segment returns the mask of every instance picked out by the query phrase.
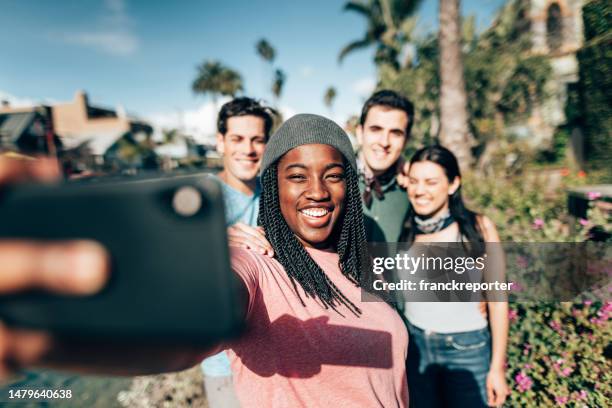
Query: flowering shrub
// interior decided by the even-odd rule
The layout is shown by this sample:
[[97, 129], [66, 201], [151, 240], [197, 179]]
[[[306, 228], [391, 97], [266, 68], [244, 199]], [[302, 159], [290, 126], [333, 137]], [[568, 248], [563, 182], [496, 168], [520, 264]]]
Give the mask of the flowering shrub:
[[[466, 176], [462, 185], [466, 201], [474, 209], [487, 215], [498, 227], [502, 242], [580, 242], [587, 238], [590, 225], [586, 225], [586, 220], [572, 220], [567, 211], [567, 200], [566, 189], [572, 186], [580, 186], [599, 181], [590, 179], [580, 172], [574, 175], [560, 171], [561, 181], [556, 187], [550, 187], [550, 180], [535, 173], [506, 178], [493, 176], [485, 177]], [[593, 200], [599, 198], [598, 192], [593, 191], [588, 197]]]
[[508, 377], [512, 392], [508, 402], [510, 406], [530, 407], [553, 406], [601, 407], [609, 406], [612, 399], [612, 368], [610, 342], [612, 335], [612, 302], [595, 302], [585, 301], [581, 303], [511, 303], [510, 316], [511, 323], [508, 352]]
[[[612, 323], [612, 302], [597, 301], [581, 298], [570, 302], [557, 303], [529, 302], [511, 303], [509, 314], [511, 324], [508, 349], [507, 376], [512, 392], [508, 400], [508, 406], [525, 407], [560, 406], [585, 407], [612, 407]], [[489, 216], [497, 226], [503, 242], [581, 242], [588, 238], [593, 226], [610, 232], [610, 218], [596, 207], [590, 210], [587, 219], [574, 221], [568, 216], [565, 189], [571, 186], [594, 184], [600, 181], [587, 176], [584, 172], [574, 173], [566, 169], [561, 174], [561, 183], [555, 188], [550, 189], [548, 181], [526, 175], [512, 178], [465, 176], [463, 185], [464, 195], [471, 208]], [[518, 266], [526, 269], [533, 266], [533, 258], [517, 257], [514, 261]], [[600, 198], [599, 192], [593, 191], [586, 196], [592, 201]], [[603, 299], [609, 298], [609, 293], [605, 293]], [[557, 281], [555, 285], [564, 284]]]

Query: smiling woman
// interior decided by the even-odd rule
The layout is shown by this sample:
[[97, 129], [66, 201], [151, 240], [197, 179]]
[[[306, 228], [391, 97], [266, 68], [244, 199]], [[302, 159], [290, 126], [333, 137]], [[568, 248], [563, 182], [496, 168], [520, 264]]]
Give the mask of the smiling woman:
[[283, 188], [278, 191], [282, 214], [289, 227], [303, 246], [323, 249], [334, 250], [334, 228], [343, 211], [346, 187], [344, 169], [344, 162], [339, 151], [331, 146], [322, 144], [311, 144], [297, 147], [288, 152], [278, 163], [278, 184], [283, 184]]
[[324, 406], [332, 401], [342, 406], [403, 407], [407, 405], [407, 386], [405, 367], [408, 337], [405, 327], [399, 315], [385, 302], [361, 302], [361, 283], [369, 264], [354, 154], [348, 136], [333, 122], [317, 115], [297, 115], [287, 121], [269, 140], [262, 162], [262, 198], [258, 220], [274, 250], [275, 258], [239, 248], [232, 249], [232, 268], [241, 280], [248, 303], [245, 307], [246, 331], [240, 339], [225, 345], [231, 361], [235, 387], [241, 405], [249, 407]]
[[[405, 316], [407, 320], [411, 338], [408, 366], [412, 406], [448, 406], [451, 400], [453, 407], [473, 407], [502, 406], [509, 392], [505, 377], [505, 361], [508, 332], [508, 303], [489, 298], [488, 307], [488, 318], [481, 313], [479, 302], [428, 302], [408, 301], [405, 305]], [[440, 145], [421, 148], [411, 158], [408, 176], [408, 197], [411, 204], [402, 241], [410, 244], [417, 242], [461, 243], [465, 252], [482, 256], [493, 255], [498, 252], [495, 246], [487, 246], [485, 242], [500, 242], [496, 228], [487, 217], [474, 213], [465, 207], [461, 192], [461, 175], [457, 159], [452, 152]], [[503, 276], [503, 264], [494, 272], [498, 278]], [[454, 272], [461, 273], [459, 266], [455, 263]], [[471, 292], [476, 287], [459, 289]]]

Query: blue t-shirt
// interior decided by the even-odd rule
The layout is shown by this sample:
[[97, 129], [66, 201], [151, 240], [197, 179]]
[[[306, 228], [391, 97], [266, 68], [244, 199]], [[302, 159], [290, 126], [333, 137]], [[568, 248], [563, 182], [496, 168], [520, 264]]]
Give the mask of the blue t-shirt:
[[[256, 226], [258, 214], [261, 189], [259, 179], [257, 179], [256, 188], [253, 195], [249, 196], [231, 187], [217, 177], [221, 183], [223, 192], [225, 208], [226, 226], [230, 226], [239, 222], [252, 226]], [[202, 370], [205, 375], [211, 377], [224, 377], [231, 376], [231, 371], [230, 362], [224, 350], [216, 355], [206, 358], [201, 365]]]
[[224, 197], [226, 221], [226, 225], [229, 226], [240, 222], [252, 226], [256, 226], [258, 214], [261, 189], [259, 179], [257, 179], [256, 188], [254, 194], [250, 196], [239, 191], [221, 181]]

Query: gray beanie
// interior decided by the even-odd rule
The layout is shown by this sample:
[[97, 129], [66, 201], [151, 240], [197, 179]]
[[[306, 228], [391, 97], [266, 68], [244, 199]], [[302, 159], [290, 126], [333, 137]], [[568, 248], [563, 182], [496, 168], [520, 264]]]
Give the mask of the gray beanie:
[[266, 169], [291, 149], [308, 144], [324, 144], [329, 145], [337, 149], [354, 169], [357, 169], [354, 151], [349, 138], [345, 131], [333, 121], [322, 116], [311, 114], [298, 114], [285, 121], [271, 137], [265, 148], [261, 168], [261, 174], [263, 175]]

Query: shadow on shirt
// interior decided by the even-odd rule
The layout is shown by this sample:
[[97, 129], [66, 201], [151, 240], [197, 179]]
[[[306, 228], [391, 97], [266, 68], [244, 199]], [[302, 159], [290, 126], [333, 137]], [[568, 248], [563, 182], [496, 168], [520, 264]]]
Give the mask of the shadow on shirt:
[[[269, 377], [276, 374], [292, 378], [309, 378], [320, 373], [323, 365], [389, 369], [393, 367], [392, 350], [392, 335], [388, 332], [329, 323], [329, 317], [323, 316], [306, 320], [301, 320], [289, 314], [284, 314], [271, 323], [260, 292], [258, 292], [252, 315], [253, 321], [248, 322], [244, 335], [230, 346], [248, 369], [263, 377]], [[346, 308], [341, 313], [350, 313]]]

